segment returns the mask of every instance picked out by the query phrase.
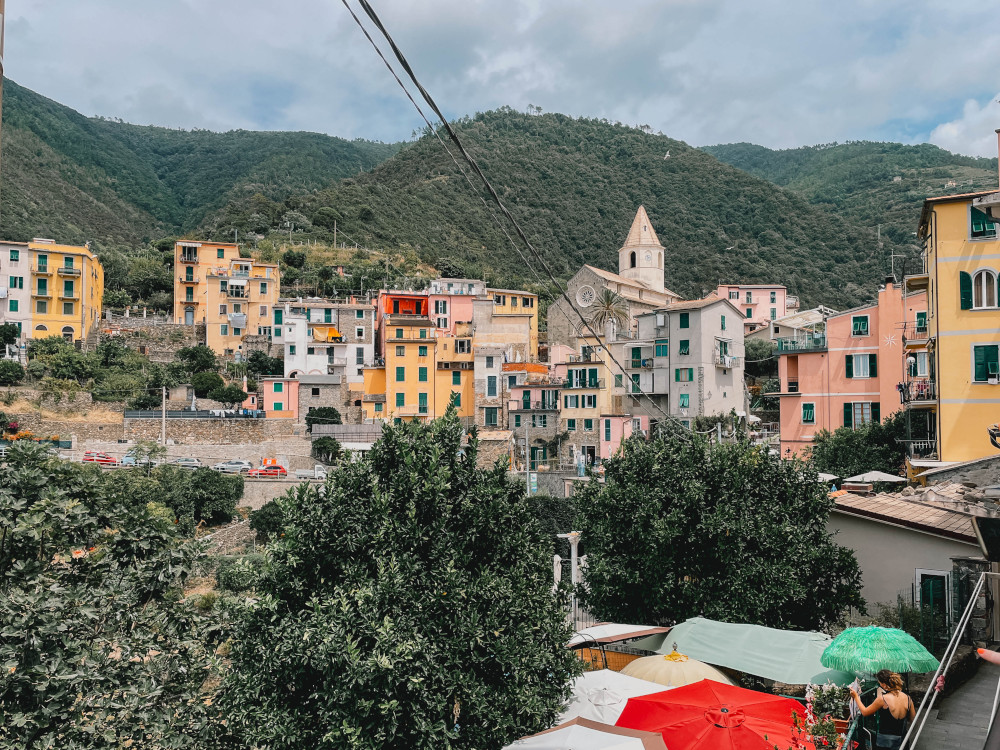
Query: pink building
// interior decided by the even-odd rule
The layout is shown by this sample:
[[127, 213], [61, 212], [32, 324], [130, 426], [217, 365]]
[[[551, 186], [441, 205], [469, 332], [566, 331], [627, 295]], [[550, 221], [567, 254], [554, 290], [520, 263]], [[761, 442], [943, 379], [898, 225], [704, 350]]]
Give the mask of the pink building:
[[804, 333], [796, 337], [777, 339], [779, 359], [781, 455], [786, 457], [800, 453], [810, 446], [816, 433], [824, 429], [832, 432], [841, 427], [855, 428], [891, 415], [901, 408], [899, 386], [904, 380], [904, 322], [918, 319], [918, 312], [926, 316], [926, 293], [922, 291], [904, 297], [900, 286], [887, 279], [874, 304], [839, 313], [826, 319], [826, 333]]
[[601, 415], [599, 424], [600, 456], [603, 461], [614, 456], [618, 451], [622, 442], [638, 432], [645, 436], [649, 435], [649, 416], [611, 415]]
[[298, 419], [298, 401], [299, 381], [293, 378], [268, 378], [260, 380], [263, 394], [262, 408], [266, 411], [267, 418], [287, 418]]
[[792, 313], [798, 310], [798, 298], [788, 295], [786, 287], [779, 285], [731, 284], [717, 286], [716, 295], [721, 299], [727, 299], [742, 312], [744, 319], [744, 330], [745, 334], [769, 325], [771, 321]]

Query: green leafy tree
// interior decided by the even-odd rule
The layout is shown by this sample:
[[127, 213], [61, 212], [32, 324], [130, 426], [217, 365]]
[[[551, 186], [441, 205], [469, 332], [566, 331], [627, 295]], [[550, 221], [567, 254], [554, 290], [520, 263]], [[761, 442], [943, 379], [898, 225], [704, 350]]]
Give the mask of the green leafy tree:
[[247, 372], [258, 377], [281, 377], [284, 373], [284, 360], [281, 358], [271, 357], [259, 350], [252, 351], [247, 359]]
[[306, 254], [304, 251], [288, 250], [283, 254], [281, 259], [287, 266], [299, 269], [303, 268], [306, 262]]
[[112, 308], [121, 308], [128, 307], [133, 302], [130, 296], [125, 290], [109, 290], [105, 292], [104, 299], [104, 306]]
[[825, 527], [833, 502], [810, 468], [798, 461], [784, 461], [747, 442], [711, 446], [706, 439], [690, 435], [625, 441], [621, 456], [605, 464], [605, 483], [586, 483], [577, 501], [588, 560], [584, 602], [598, 619], [666, 625], [698, 615], [720, 620], [803, 630], [819, 630], [841, 621], [848, 607], [863, 608], [860, 570], [851, 550], [836, 545]]
[[311, 432], [314, 424], [332, 424], [337, 425], [342, 424], [342, 420], [340, 412], [334, 407], [311, 407], [305, 418], [305, 422], [307, 426], [307, 431]]
[[67, 341], [60, 336], [56, 335], [38, 339], [31, 339], [27, 345], [27, 354], [30, 359], [52, 355], [73, 348]]
[[311, 451], [314, 457], [326, 464], [333, 464], [338, 460], [342, 452], [342, 446], [336, 439], [328, 436], [324, 436], [313, 440]]
[[231, 410], [236, 408], [242, 404], [246, 399], [248, 394], [244, 391], [240, 385], [231, 384], [223, 387], [214, 389], [207, 394], [207, 397], [222, 404], [226, 409]]
[[259, 539], [266, 544], [270, 539], [275, 538], [282, 532], [284, 525], [284, 516], [281, 505], [277, 500], [271, 500], [266, 503], [258, 510], [251, 512], [249, 524], [251, 529], [257, 532]]
[[130, 409], [139, 410], [154, 410], [162, 408], [162, 394], [158, 393], [145, 392], [134, 397], [127, 402]]
[[103, 492], [100, 471], [54, 459], [41, 446], [18, 443], [9, 449], [5, 471], [0, 473], [0, 669], [0, 746], [26, 748], [162, 747], [199, 748], [213, 745], [212, 730], [219, 718], [213, 697], [220, 670], [213, 652], [224, 632], [183, 601], [180, 591], [202, 551], [200, 545], [178, 541], [173, 524], [153, 506], [120, 504]]
[[809, 452], [810, 461], [818, 472], [829, 473], [844, 478], [870, 471], [881, 471], [892, 474], [901, 474], [906, 456], [906, 439], [926, 439], [926, 429], [918, 429], [907, 435], [905, 411], [901, 410], [877, 423], [873, 423], [856, 429], [841, 427], [832, 432], [825, 430], [818, 431]]
[[209, 372], [215, 372], [218, 368], [218, 362], [215, 354], [210, 348], [203, 344], [194, 346], [181, 348], [177, 353], [177, 359], [184, 364], [187, 370], [192, 373]]
[[752, 338], [745, 341], [745, 374], [755, 378], [778, 378], [778, 361], [776, 353], [776, 347], [773, 341], [766, 339]]
[[604, 335], [610, 327], [617, 329], [627, 328], [630, 320], [629, 309], [627, 301], [615, 292], [605, 288], [599, 292], [593, 304], [589, 322], [597, 335]]
[[209, 393], [222, 389], [224, 386], [224, 382], [221, 376], [217, 373], [213, 371], [207, 371], [203, 372], [197, 372], [191, 379], [191, 383], [197, 397], [202, 398], [208, 397]]
[[23, 381], [25, 374], [24, 368], [18, 362], [4, 359], [0, 361], [0, 385], [5, 386], [12, 386], [20, 384]]
[[47, 370], [53, 377], [64, 380], [71, 380], [82, 381], [92, 376], [93, 370], [88, 359], [74, 348], [68, 346], [45, 358], [44, 363]]
[[410, 750], [414, 748], [493, 748], [552, 725], [580, 663], [564, 645], [570, 633], [563, 599], [551, 593], [551, 541], [533, 516], [522, 486], [509, 480], [502, 466], [487, 471], [476, 467], [477, 438], [462, 446], [465, 431], [453, 413], [431, 425], [409, 424], [388, 428], [367, 456], [330, 476], [323, 492], [311, 485], [298, 486], [281, 499], [284, 535], [270, 544], [271, 564], [257, 586], [258, 604], [241, 612], [231, 654], [232, 668], [224, 686], [226, 716], [243, 745], [286, 748], [349, 747], [359, 750]]
[[19, 337], [18, 327], [12, 323], [5, 323], [0, 326], [0, 347], [16, 344]]

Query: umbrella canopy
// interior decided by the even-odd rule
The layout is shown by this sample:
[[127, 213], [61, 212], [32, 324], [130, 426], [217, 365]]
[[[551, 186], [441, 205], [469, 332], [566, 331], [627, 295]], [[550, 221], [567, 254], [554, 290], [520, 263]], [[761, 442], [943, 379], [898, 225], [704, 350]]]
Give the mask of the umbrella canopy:
[[860, 482], [864, 483], [885, 482], [893, 482], [904, 483], [908, 481], [906, 478], [890, 474], [880, 471], [870, 471], [846, 479], [845, 482]]
[[546, 731], [518, 740], [502, 750], [571, 750], [666, 750], [662, 735], [653, 732], [609, 725], [582, 718], [577, 718]]
[[936, 670], [939, 665], [938, 660], [910, 635], [899, 629], [869, 626], [847, 629], [837, 636], [823, 653], [821, 661], [824, 666], [847, 671], [875, 673], [882, 669], [888, 669], [898, 672], [928, 672]]
[[[804, 717], [804, 708], [796, 701], [778, 696], [705, 680], [671, 691], [630, 699], [618, 721], [619, 726], [660, 732], [670, 750], [770, 750], [794, 746], [793, 739], [798, 739], [793, 723], [792, 712]], [[814, 747], [802, 737], [805, 748]]]
[[613, 623], [601, 623], [578, 631], [569, 639], [567, 647], [585, 646], [594, 643], [611, 643], [662, 633], [668, 632], [671, 628]]
[[580, 717], [613, 725], [623, 710], [629, 698], [641, 696], [663, 691], [665, 687], [661, 684], [631, 677], [608, 669], [603, 669], [585, 673], [574, 680], [570, 701], [560, 718], [560, 722]]
[[841, 478], [836, 475], [821, 472], [817, 474], [818, 481], [825, 483], [829, 483]]
[[822, 654], [832, 641], [829, 635], [817, 632], [784, 630], [755, 625], [721, 622], [695, 616], [675, 626], [667, 636], [650, 636], [632, 644], [636, 648], [666, 653], [673, 647], [691, 657], [715, 666], [733, 669], [787, 684], [824, 684], [829, 681], [839, 685], [849, 685], [856, 678], [853, 673], [827, 669], [821, 662]]
[[669, 687], [680, 687], [706, 679], [714, 680], [724, 684], [733, 684], [726, 676], [716, 668], [697, 660], [691, 659], [672, 650], [669, 654], [644, 657], [632, 661], [622, 670], [622, 674], [632, 677], [657, 683]]

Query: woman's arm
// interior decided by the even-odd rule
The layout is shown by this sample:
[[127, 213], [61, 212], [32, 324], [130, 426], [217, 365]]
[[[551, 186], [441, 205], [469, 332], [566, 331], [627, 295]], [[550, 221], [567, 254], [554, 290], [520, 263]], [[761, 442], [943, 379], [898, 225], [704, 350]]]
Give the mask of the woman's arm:
[[867, 717], [871, 716], [884, 706], [884, 702], [882, 696], [880, 695], [866, 708], [855, 690], [851, 689], [851, 695], [855, 702], [862, 716]]
[[915, 717], [916, 713], [914, 704], [911, 697], [908, 695], [909, 707], [908, 717], [911, 722]]

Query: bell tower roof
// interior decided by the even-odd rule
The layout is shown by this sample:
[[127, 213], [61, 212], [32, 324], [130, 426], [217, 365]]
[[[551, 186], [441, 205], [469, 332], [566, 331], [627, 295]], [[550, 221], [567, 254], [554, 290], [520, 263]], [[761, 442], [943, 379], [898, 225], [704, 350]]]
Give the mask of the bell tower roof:
[[622, 249], [643, 248], [654, 248], [663, 249], [653, 228], [644, 206], [640, 205], [630, 229]]

